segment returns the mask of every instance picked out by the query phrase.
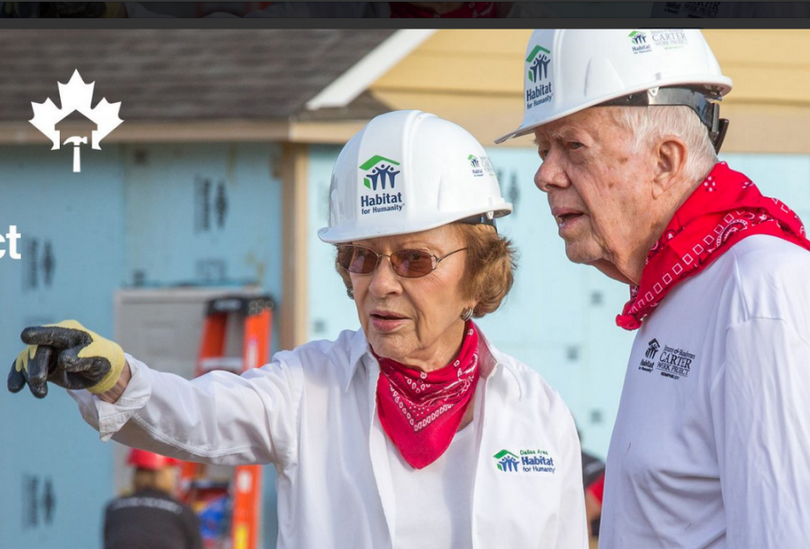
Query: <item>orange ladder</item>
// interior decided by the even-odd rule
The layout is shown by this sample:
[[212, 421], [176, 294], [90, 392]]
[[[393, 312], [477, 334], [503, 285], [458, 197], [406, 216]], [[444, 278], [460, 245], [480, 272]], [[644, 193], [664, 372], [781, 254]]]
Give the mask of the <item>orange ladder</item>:
[[[195, 377], [213, 370], [225, 370], [239, 373], [267, 364], [269, 357], [273, 302], [269, 295], [253, 296], [234, 295], [215, 298], [208, 301], [200, 350], [195, 372]], [[256, 549], [259, 535], [262, 480], [262, 470], [260, 465], [236, 466], [230, 485], [231, 508], [230, 549]], [[243, 349], [241, 358], [229, 358], [225, 356], [229, 318], [240, 317], [244, 323]], [[204, 476], [205, 468], [200, 464], [185, 462], [181, 470], [182, 486], [187, 487], [185, 500], [193, 499], [192, 488], [195, 484], [205, 486]]]

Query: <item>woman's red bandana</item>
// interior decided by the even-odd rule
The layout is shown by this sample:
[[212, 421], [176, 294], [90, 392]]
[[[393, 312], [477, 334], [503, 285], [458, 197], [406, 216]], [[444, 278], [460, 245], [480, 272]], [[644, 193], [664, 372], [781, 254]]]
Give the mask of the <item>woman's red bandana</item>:
[[391, 18], [490, 18], [495, 17], [495, 2], [469, 2], [455, 10], [443, 14], [439, 14], [427, 9], [412, 5], [407, 2], [390, 2]]
[[643, 319], [648, 316], [673, 287], [685, 279], [698, 273], [745, 237], [756, 235], [772, 235], [789, 241], [810, 250], [804, 227], [797, 215], [780, 200], [763, 196], [754, 184], [743, 174], [731, 170], [725, 162], [717, 163], [706, 179], [677, 211], [660, 238], [649, 252], [639, 285], [630, 287], [631, 298], [616, 319], [617, 325], [630, 331], [639, 328]]
[[471, 401], [479, 376], [479, 338], [477, 328], [471, 321], [466, 321], [464, 339], [459, 353], [452, 363], [438, 370], [425, 372], [410, 368], [390, 359], [377, 357], [381, 372], [378, 381], [376, 395], [378, 416], [386, 433], [408, 463], [416, 469], [421, 469], [437, 460], [448, 448]]

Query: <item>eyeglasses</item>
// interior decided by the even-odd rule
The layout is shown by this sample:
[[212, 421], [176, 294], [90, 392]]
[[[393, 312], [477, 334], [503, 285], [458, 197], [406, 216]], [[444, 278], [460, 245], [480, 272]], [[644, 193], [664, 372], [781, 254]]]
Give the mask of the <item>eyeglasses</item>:
[[400, 276], [406, 278], [417, 278], [425, 276], [435, 270], [441, 261], [454, 254], [467, 249], [466, 247], [451, 252], [441, 257], [435, 256], [426, 251], [409, 249], [400, 250], [390, 254], [381, 254], [363, 246], [349, 245], [339, 245], [337, 249], [337, 262], [339, 266], [350, 273], [361, 274], [369, 274], [375, 271], [382, 257], [388, 257], [395, 272]]

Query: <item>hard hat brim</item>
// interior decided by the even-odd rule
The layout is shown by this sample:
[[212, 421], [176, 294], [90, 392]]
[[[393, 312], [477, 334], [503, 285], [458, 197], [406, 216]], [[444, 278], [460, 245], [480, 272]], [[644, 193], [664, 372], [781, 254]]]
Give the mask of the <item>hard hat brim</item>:
[[539, 127], [587, 109], [598, 106], [602, 103], [619, 97], [652, 89], [678, 85], [683, 86], [691, 85], [698, 86], [715, 86], [720, 89], [719, 98], [723, 97], [732, 90], [732, 79], [721, 75], [713, 81], [703, 81], [698, 83], [686, 82], [679, 78], [669, 81], [663, 80], [652, 85], [648, 83], [622, 91], [622, 95], [610, 94], [595, 98], [590, 101], [577, 105], [536, 122], [526, 125], [522, 125], [513, 131], [495, 139], [494, 144], [501, 144], [510, 139], [527, 135]]
[[[465, 219], [475, 215], [486, 213], [477, 209], [454, 214], [449, 220], [445, 219], [435, 223], [416, 226], [410, 226], [382, 225], [376, 230], [372, 230], [368, 227], [351, 227], [347, 228], [333, 227], [325, 227], [318, 230], [318, 238], [324, 242], [332, 244], [341, 244], [361, 240], [417, 233], [427, 231]], [[513, 207], [511, 203], [504, 202], [491, 210], [495, 218], [503, 217], [512, 213]]]

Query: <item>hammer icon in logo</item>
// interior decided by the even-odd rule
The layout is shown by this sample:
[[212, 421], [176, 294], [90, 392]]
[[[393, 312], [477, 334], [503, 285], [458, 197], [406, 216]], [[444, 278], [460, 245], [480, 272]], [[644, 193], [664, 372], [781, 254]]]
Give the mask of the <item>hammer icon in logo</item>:
[[82, 137], [76, 136], [72, 136], [65, 140], [64, 144], [74, 144], [73, 155], [73, 172], [76, 173], [81, 171], [80, 154], [81, 149], [80, 148], [80, 144], [87, 144], [88, 141], [86, 136]]

